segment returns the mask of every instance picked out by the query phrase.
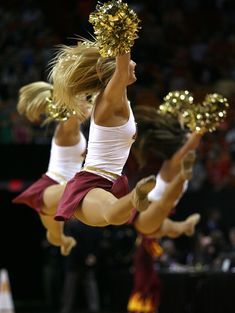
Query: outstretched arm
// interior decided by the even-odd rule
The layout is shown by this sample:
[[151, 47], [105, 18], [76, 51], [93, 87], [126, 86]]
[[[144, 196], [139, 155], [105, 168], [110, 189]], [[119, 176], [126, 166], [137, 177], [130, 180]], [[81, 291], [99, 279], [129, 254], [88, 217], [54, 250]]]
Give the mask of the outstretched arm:
[[72, 146], [78, 143], [80, 139], [80, 123], [77, 117], [78, 116], [71, 116], [67, 121], [61, 122], [57, 125], [54, 135], [55, 143], [60, 146]]
[[[191, 154], [191, 158], [190, 162], [195, 160], [195, 149], [199, 146], [202, 135], [195, 133], [191, 133], [188, 138], [182, 147], [176, 151], [172, 157], [168, 160], [164, 161], [158, 174], [155, 187], [149, 192], [148, 197], [149, 201], [153, 201], [161, 199], [161, 195], [167, 187], [168, 185], [179, 172], [181, 167], [181, 162], [184, 157], [189, 153]], [[186, 180], [182, 187], [180, 197], [186, 191], [187, 187], [187, 182]], [[179, 202], [177, 198], [176, 203]], [[189, 169], [192, 171], [192, 168]]]
[[104, 91], [103, 95], [105, 99], [109, 102], [114, 104], [119, 103], [123, 96], [125, 96], [126, 91], [126, 87], [128, 83], [129, 75], [130, 53], [129, 53], [122, 55], [118, 55], [116, 58], [116, 65], [114, 73], [112, 77], [108, 83]]
[[177, 150], [173, 156], [168, 160], [164, 161], [164, 162], [160, 170], [160, 174], [162, 179], [166, 182], [170, 182], [173, 178], [179, 171], [182, 158], [191, 150], [194, 150], [199, 146], [202, 135], [195, 132], [190, 134], [187, 140], [181, 148]]
[[[100, 125], [109, 126], [117, 126], [123, 124], [126, 120], [129, 115], [129, 109], [128, 111], [127, 101], [126, 88], [128, 84], [129, 75], [130, 53], [122, 55], [116, 57], [116, 67], [114, 73], [112, 77], [105, 88], [102, 94], [97, 99], [97, 103], [95, 113], [95, 122]], [[124, 120], [121, 119], [124, 118]]]

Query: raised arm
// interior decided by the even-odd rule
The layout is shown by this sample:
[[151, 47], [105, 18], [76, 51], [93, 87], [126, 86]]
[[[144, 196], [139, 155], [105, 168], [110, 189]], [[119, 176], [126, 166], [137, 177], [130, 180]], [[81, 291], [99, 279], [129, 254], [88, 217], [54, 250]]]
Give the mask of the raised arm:
[[126, 96], [126, 88], [128, 83], [129, 77], [129, 76], [129, 75], [130, 53], [124, 55], [120, 55], [116, 57], [116, 67], [113, 75], [111, 79], [107, 85], [104, 91], [104, 96], [105, 100], [114, 104], [119, 102], [122, 100], [123, 96]]
[[126, 88], [128, 84], [130, 75], [130, 53], [122, 55], [116, 57], [116, 65], [114, 73], [104, 90], [98, 98], [97, 101], [97, 106], [95, 119], [97, 123], [102, 124], [106, 126], [117, 126], [123, 124], [122, 119], [128, 118], [129, 114], [127, 105], [127, 101]]
[[78, 143], [80, 139], [80, 123], [77, 117], [78, 116], [71, 116], [67, 121], [61, 122], [57, 125], [54, 136], [55, 139], [55, 143], [60, 146], [70, 146], [74, 145]]
[[195, 133], [190, 134], [190, 135], [185, 143], [181, 148], [177, 150], [171, 158], [171, 159], [164, 161], [160, 171], [161, 178], [166, 182], [170, 182], [174, 177], [180, 171], [181, 161], [184, 156], [191, 150], [195, 150], [199, 146], [202, 135], [199, 134], [195, 132]]

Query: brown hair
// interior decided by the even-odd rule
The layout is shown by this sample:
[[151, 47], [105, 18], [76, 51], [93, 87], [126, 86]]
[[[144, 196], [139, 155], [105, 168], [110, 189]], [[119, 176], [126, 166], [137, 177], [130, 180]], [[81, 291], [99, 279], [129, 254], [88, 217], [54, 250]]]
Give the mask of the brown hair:
[[182, 146], [186, 139], [186, 135], [187, 131], [182, 128], [177, 118], [169, 114], [162, 115], [157, 112], [157, 110], [151, 107], [143, 106], [139, 106], [133, 109], [138, 127], [138, 134], [137, 139], [134, 145], [138, 150], [143, 160], [146, 154], [150, 153], [154, 155], [161, 160], [165, 160], [171, 158], [174, 153]]

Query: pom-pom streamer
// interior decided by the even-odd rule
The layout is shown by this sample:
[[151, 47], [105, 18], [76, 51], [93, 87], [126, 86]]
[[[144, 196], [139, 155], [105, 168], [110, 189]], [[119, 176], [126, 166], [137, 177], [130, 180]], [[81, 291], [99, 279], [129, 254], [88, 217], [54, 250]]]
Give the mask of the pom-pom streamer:
[[67, 121], [72, 115], [76, 115], [76, 112], [71, 110], [69, 110], [65, 107], [62, 107], [55, 104], [51, 98], [46, 98], [47, 103], [46, 114], [48, 115], [48, 119], [58, 121]]
[[199, 133], [211, 132], [215, 131], [218, 127], [224, 120], [227, 114], [227, 110], [229, 106], [227, 99], [221, 95], [216, 93], [207, 95], [202, 103], [197, 104], [193, 103], [193, 97], [191, 93], [187, 91], [175, 91], [169, 93], [164, 97], [164, 101], [159, 107], [158, 111], [162, 114], [171, 114], [178, 117], [178, 118], [184, 126], [188, 127], [191, 131], [195, 131]]
[[96, 7], [96, 11], [92, 12], [89, 17], [89, 21], [93, 26], [94, 32], [101, 56], [104, 57], [114, 57], [118, 55], [122, 55], [126, 53], [130, 52], [130, 48], [134, 45], [134, 42], [138, 37], [137, 33], [140, 28], [139, 24], [140, 22], [136, 14], [133, 10], [129, 8], [127, 4], [122, 2], [122, 0], [118, 0], [116, 1], [110, 1], [106, 3], [102, 4], [98, 3]]

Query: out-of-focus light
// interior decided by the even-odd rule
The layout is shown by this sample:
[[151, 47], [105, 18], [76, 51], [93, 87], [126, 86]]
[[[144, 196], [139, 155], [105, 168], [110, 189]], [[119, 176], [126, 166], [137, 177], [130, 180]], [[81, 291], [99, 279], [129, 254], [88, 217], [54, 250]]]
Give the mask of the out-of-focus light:
[[17, 192], [21, 190], [22, 190], [23, 186], [23, 181], [20, 179], [11, 179], [8, 183], [8, 187], [7, 189], [12, 192]]

